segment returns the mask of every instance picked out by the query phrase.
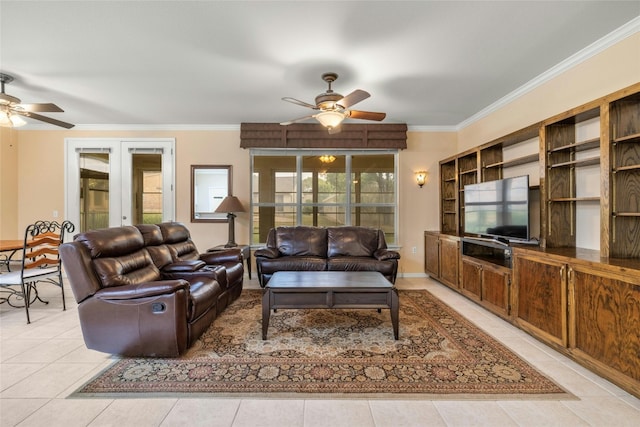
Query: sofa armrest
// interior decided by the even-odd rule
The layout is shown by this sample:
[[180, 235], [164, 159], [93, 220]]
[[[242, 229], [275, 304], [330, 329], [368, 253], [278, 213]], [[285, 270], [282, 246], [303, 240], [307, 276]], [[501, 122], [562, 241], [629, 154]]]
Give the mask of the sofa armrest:
[[103, 300], [128, 300], [149, 297], [171, 294], [183, 289], [188, 291], [189, 283], [185, 280], [159, 280], [161, 281], [144, 282], [146, 283], [103, 288], [95, 293], [94, 297]]
[[281, 255], [280, 254], [278, 250], [274, 248], [262, 247], [264, 248], [257, 249], [254, 253], [254, 257], [259, 258], [259, 257], [272, 259], [277, 258]]
[[240, 249], [234, 248], [230, 248], [224, 250], [208, 252], [200, 254], [200, 260], [204, 262], [209, 265], [216, 264], [222, 264], [230, 262], [242, 262], [242, 253]]
[[205, 262], [198, 260], [185, 260], [183, 261], [177, 261], [167, 265], [162, 268], [161, 271], [163, 273], [172, 273], [189, 272], [193, 272], [199, 270], [207, 264]]
[[396, 259], [400, 259], [400, 255], [399, 252], [391, 250], [385, 249], [379, 249], [375, 251], [373, 255], [376, 259], [381, 261], [384, 260]]

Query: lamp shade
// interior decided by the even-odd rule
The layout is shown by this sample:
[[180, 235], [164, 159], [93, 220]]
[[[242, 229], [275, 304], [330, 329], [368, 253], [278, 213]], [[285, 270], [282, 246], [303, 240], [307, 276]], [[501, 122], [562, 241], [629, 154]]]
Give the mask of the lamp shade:
[[345, 114], [338, 111], [324, 111], [313, 116], [324, 126], [331, 129], [336, 127], [340, 125], [345, 118]]
[[217, 213], [227, 213], [242, 212], [246, 212], [243, 206], [237, 197], [229, 195], [229, 196], [225, 197], [215, 211]]

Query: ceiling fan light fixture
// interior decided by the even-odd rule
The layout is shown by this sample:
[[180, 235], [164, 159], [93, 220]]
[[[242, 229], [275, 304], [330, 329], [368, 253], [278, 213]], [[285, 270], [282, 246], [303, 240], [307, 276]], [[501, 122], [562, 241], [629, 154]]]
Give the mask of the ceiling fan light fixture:
[[10, 127], [13, 125], [12, 124], [6, 111], [0, 111], [0, 126], [5, 127]]
[[338, 111], [324, 111], [319, 113], [314, 116], [322, 125], [329, 129], [333, 129], [339, 126], [346, 117], [345, 113]]
[[9, 116], [9, 120], [11, 121], [12, 125], [12, 127], [19, 127], [23, 126], [27, 124], [27, 122], [19, 116], [13, 114]]

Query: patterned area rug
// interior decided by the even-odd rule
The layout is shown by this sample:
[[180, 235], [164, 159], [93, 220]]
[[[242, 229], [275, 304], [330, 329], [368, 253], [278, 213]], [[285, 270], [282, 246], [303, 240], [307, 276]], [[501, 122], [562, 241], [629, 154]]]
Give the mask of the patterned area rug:
[[183, 357], [172, 359], [131, 358], [119, 360], [79, 389], [73, 396], [123, 397], [141, 393], [160, 396], [201, 393], [218, 396], [311, 397], [383, 398], [392, 396], [429, 398], [518, 399], [544, 398], [563, 399], [571, 395], [426, 291], [400, 291], [400, 340], [394, 340], [389, 312], [372, 310], [279, 310], [271, 316], [267, 340], [261, 340], [261, 291], [245, 290], [240, 298], [224, 311], [211, 327]]

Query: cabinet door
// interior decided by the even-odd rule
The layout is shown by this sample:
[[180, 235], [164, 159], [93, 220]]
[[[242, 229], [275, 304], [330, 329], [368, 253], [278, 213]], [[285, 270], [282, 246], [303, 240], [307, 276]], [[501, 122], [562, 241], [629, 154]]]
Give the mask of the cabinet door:
[[440, 253], [439, 249], [440, 241], [438, 235], [434, 234], [425, 234], [425, 272], [430, 276], [435, 279], [439, 279], [440, 275], [439, 267], [440, 263]]
[[570, 284], [572, 300], [571, 323], [571, 347], [575, 355], [584, 359], [602, 369], [613, 368], [612, 379], [640, 391], [640, 277], [632, 277], [628, 274], [602, 273], [582, 266], [572, 267]]
[[510, 294], [509, 290], [510, 278], [510, 273], [507, 269], [495, 268], [490, 265], [485, 265], [482, 271], [482, 289], [481, 296], [483, 304], [492, 311], [503, 316], [509, 316], [510, 308]]
[[567, 264], [545, 258], [525, 255], [516, 255], [514, 259], [514, 287], [517, 295], [515, 311], [516, 323], [521, 327], [540, 339], [563, 346], [567, 346]]
[[440, 278], [442, 282], [458, 289], [458, 281], [459, 259], [460, 254], [459, 247], [459, 242], [456, 240], [451, 240], [444, 238], [446, 239], [440, 239]]
[[476, 262], [467, 257], [462, 257], [462, 271], [461, 290], [463, 294], [475, 300], [480, 301], [482, 293], [482, 265]]

